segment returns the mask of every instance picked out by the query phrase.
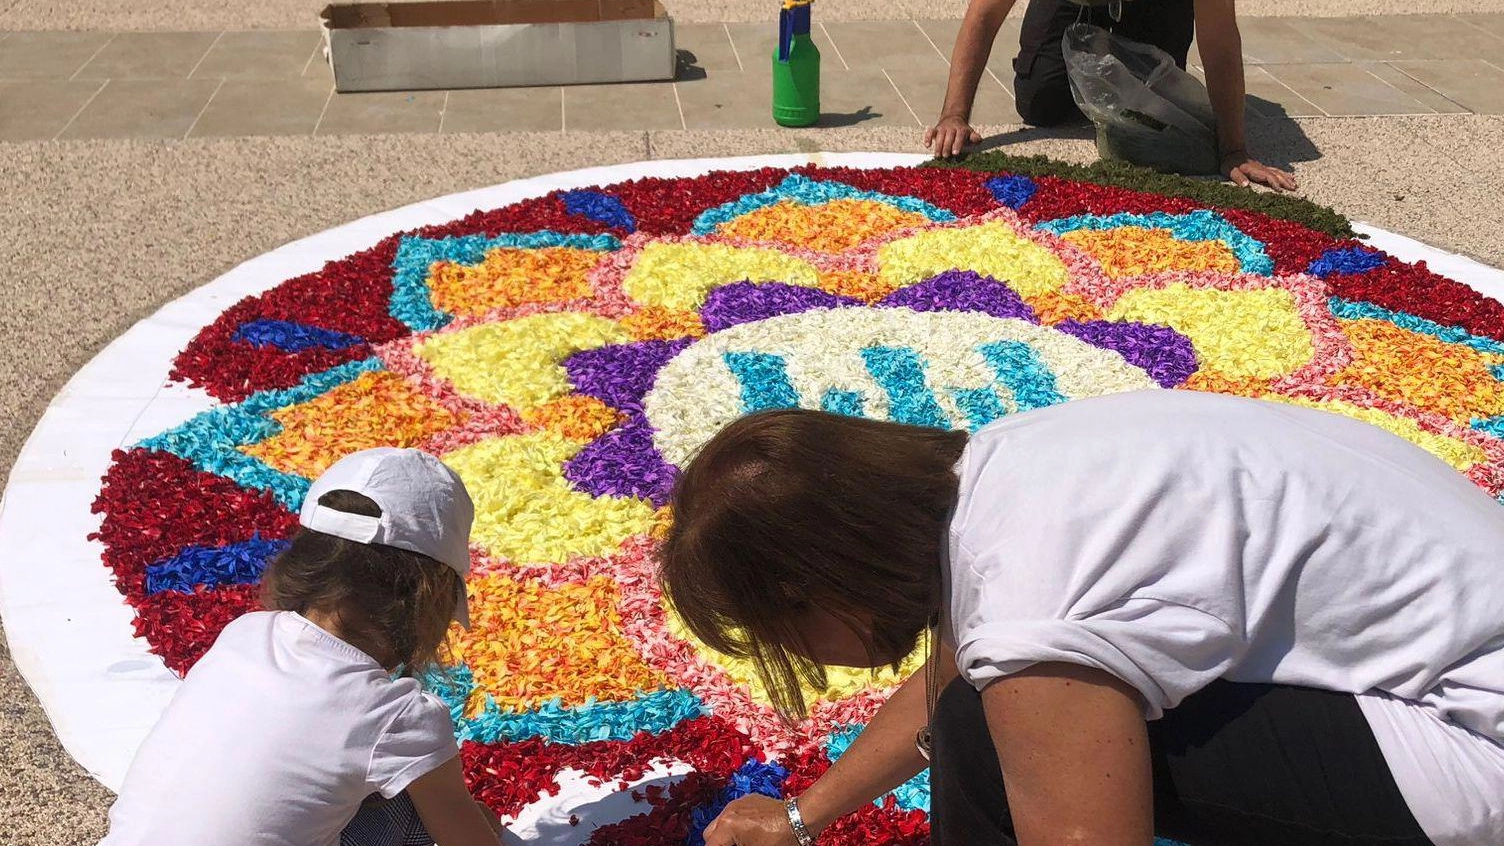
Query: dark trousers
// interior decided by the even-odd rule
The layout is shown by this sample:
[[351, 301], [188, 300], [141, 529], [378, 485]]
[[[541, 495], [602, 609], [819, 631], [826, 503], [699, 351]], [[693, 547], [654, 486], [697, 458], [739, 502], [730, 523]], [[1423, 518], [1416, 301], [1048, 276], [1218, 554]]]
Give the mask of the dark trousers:
[[435, 840], [428, 835], [409, 795], [405, 791], [388, 800], [376, 795], [370, 796], [341, 834], [340, 846], [433, 846]]
[[[1349, 695], [1296, 687], [1216, 682], [1148, 725], [1153, 773], [1155, 829], [1158, 835], [1200, 846], [1431, 846], [1404, 802], [1356, 700]], [[931, 773], [933, 846], [1015, 844], [1004, 782], [983, 712], [981, 695], [962, 679], [948, 686], [937, 703], [933, 729], [934, 752]]]
[[1016, 109], [1025, 122], [1038, 126], [1052, 126], [1084, 119], [1071, 95], [1062, 48], [1062, 41], [1067, 27], [1079, 20], [1091, 22], [1131, 40], [1156, 46], [1168, 53], [1183, 70], [1194, 34], [1194, 0], [1134, 0], [1122, 3], [1122, 21], [1114, 21], [1105, 8], [1086, 8], [1064, 0], [1034, 0], [1029, 6], [1023, 21], [1019, 52], [1014, 62]]

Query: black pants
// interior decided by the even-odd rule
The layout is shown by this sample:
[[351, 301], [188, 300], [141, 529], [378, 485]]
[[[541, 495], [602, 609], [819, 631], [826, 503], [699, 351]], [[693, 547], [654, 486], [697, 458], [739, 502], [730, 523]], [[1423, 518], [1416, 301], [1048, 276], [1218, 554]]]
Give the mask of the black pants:
[[[1355, 699], [1349, 695], [1296, 687], [1218, 682], [1190, 697], [1158, 720], [1148, 723], [1153, 776], [1156, 834], [1199, 846], [1432, 846], [1407, 808]], [[1015, 844], [1002, 774], [984, 717], [981, 696], [967, 682], [959, 679], [946, 688], [936, 705], [931, 792], [933, 846]]]
[[1080, 19], [1110, 30], [1131, 40], [1156, 46], [1168, 53], [1183, 70], [1194, 34], [1194, 0], [1133, 0], [1122, 4], [1122, 21], [1114, 21], [1104, 8], [1085, 8], [1065, 0], [1033, 0], [1023, 20], [1019, 52], [1014, 62], [1016, 109], [1025, 122], [1038, 126], [1051, 126], [1084, 119], [1071, 95], [1061, 44], [1066, 28]]
[[367, 800], [341, 834], [340, 846], [433, 846], [434, 840], [427, 832], [408, 793], [404, 791], [388, 801], [374, 794]]

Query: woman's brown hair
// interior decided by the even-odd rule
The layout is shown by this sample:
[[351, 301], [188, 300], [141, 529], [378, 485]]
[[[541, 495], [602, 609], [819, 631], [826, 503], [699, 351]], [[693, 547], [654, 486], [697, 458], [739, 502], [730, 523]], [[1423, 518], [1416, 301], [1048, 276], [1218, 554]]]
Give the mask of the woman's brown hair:
[[[451, 568], [423, 554], [394, 547], [356, 542], [304, 528], [293, 539], [290, 546], [267, 567], [261, 583], [261, 602], [266, 609], [334, 615], [340, 635], [390, 669], [400, 665], [405, 676], [417, 675], [437, 664], [439, 652], [464, 585], [460, 576]], [[334, 490], [321, 496], [318, 504], [340, 511], [371, 517], [381, 517], [381, 508], [370, 498], [352, 491]]]
[[817, 690], [826, 688], [825, 668], [811, 660], [796, 621], [811, 606], [831, 614], [854, 631], [870, 633], [866, 646], [873, 666], [897, 662], [912, 651], [940, 600], [940, 549], [959, 483], [953, 471], [968, 438], [965, 434], [797, 409], [759, 412], [737, 420], [713, 437], [681, 471], [673, 496], [673, 523], [661, 552], [661, 583], [678, 614], [696, 637], [719, 652], [753, 661], [778, 710], [788, 719], [805, 713], [801, 682]]

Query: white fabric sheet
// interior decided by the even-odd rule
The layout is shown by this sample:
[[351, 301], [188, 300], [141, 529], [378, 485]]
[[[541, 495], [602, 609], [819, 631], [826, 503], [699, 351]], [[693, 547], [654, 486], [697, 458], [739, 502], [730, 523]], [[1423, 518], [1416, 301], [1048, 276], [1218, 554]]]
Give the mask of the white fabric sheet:
[[[689, 177], [713, 171], [818, 165], [877, 168], [918, 165], [927, 159], [919, 155], [872, 153], [820, 153], [644, 162], [552, 174], [447, 196], [377, 214], [307, 237], [247, 261], [146, 318], [111, 343], [69, 381], [49, 406], [15, 462], [0, 508], [0, 611], [15, 663], [40, 700], [66, 750], [110, 789], [118, 789], [132, 757], [179, 682], [131, 633], [131, 614], [100, 562], [101, 546], [86, 539], [100, 522], [89, 510], [113, 451], [178, 424], [215, 403], [203, 392], [165, 383], [174, 356], [206, 325], [233, 303], [370, 246], [396, 232], [454, 220], [479, 209], [492, 209], [557, 190], [613, 183], [641, 177]], [[541, 835], [539, 843], [576, 844], [596, 824], [638, 813], [627, 796], [597, 803], [609, 791], [565, 778], [569, 787], [557, 797], [524, 810], [514, 828], [519, 836]], [[1497, 298], [1504, 298], [1504, 272], [1373, 227], [1356, 224], [1379, 247], [1406, 261], [1427, 260], [1434, 269]], [[559, 810], [590, 811], [580, 826], [559, 825]], [[648, 780], [664, 778], [683, 767], [668, 762]]]

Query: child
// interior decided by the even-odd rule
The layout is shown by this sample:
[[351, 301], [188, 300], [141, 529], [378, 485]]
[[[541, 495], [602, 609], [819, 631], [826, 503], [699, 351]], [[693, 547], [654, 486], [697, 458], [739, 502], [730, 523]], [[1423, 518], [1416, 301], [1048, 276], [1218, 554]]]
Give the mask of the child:
[[312, 485], [299, 516], [303, 529], [263, 575], [262, 601], [268, 611], [246, 614], [232, 622], [189, 674], [136, 756], [110, 815], [111, 830], [100, 846], [407, 846], [496, 846], [499, 830], [494, 815], [472, 800], [465, 786], [448, 708], [412, 678], [433, 664], [452, 619], [468, 625], [464, 579], [469, 570], [468, 539], [474, 508], [460, 478], [437, 459], [418, 450], [383, 448], [354, 453], [335, 464]]

